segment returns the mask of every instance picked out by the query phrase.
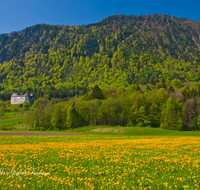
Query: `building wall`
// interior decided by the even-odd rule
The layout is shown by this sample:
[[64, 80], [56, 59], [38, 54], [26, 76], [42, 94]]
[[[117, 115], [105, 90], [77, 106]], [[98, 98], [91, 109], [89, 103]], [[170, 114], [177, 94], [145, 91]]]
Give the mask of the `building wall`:
[[11, 97], [11, 104], [18, 104], [22, 103], [26, 100], [28, 100], [28, 97]]

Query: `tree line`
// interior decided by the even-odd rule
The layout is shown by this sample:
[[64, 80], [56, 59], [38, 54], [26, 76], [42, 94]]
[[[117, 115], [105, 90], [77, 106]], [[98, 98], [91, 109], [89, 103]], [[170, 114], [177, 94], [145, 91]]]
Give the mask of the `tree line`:
[[200, 83], [182, 83], [178, 80], [174, 79], [168, 86], [162, 81], [160, 81], [154, 85], [149, 84], [147, 85], [131, 85], [127, 88], [122, 88], [110, 89], [100, 88], [97, 84], [90, 92], [88, 89], [84, 89], [80, 95], [65, 101], [60, 99], [52, 98], [45, 96], [36, 100], [33, 106], [33, 112], [29, 115], [28, 120], [32, 130], [62, 130], [84, 126], [94, 125], [127, 126], [133, 127], [135, 126], [144, 127], [148, 126], [151, 127], [155, 127], [172, 130], [200, 130]]

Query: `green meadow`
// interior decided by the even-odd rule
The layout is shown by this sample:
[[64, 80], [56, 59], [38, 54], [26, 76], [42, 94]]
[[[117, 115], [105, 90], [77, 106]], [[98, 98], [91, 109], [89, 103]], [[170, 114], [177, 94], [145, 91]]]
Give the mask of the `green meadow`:
[[12, 112], [6, 112], [3, 118], [0, 119], [0, 130], [5, 130], [3, 131], [12, 130], [28, 130], [27, 121], [27, 113], [23, 113], [23, 114], [19, 112], [18, 113]]
[[51, 132], [48, 136], [0, 136], [0, 148], [1, 152], [0, 173], [0, 189], [5, 189], [9, 190], [18, 189], [42, 189], [81, 189], [85, 190], [104, 189], [110, 190], [115, 189], [145, 189], [199, 189], [200, 183], [199, 169], [200, 167], [200, 138], [189, 132], [185, 133], [178, 132], [173, 135], [168, 133], [168, 131], [161, 131], [157, 129], [146, 128], [142, 128], [144, 133], [146, 129], [146, 134], [138, 135], [143, 131], [137, 128], [129, 131], [129, 134], [121, 134], [115, 131], [122, 129], [119, 127], [114, 128], [115, 132], [109, 131], [111, 128], [101, 127], [102, 132], [93, 130], [86, 135], [88, 132], [81, 132], [85, 135], [77, 136], [51, 136]]

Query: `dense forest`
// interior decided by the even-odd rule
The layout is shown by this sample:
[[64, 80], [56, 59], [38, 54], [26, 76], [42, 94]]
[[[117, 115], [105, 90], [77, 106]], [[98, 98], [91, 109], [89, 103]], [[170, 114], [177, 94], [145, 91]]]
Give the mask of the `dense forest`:
[[[0, 100], [9, 100], [12, 93], [20, 93], [24, 94], [25, 92], [34, 93], [36, 98], [46, 95], [52, 98], [66, 98], [81, 94], [82, 90], [89, 91], [96, 85], [103, 89], [128, 89], [132, 84], [149, 86], [152, 85], [158, 87], [160, 83], [167, 85], [163, 88], [167, 90], [173, 80], [184, 82], [197, 82], [200, 78], [200, 23], [190, 20], [182, 18], [177, 18], [165, 15], [134, 16], [114, 15], [104, 19], [98, 23], [94, 24], [79, 26], [62, 26], [41, 24], [29, 27], [19, 32], [15, 32], [0, 35]], [[118, 119], [120, 124], [128, 122]], [[78, 107], [78, 102], [76, 102], [74, 107]], [[144, 96], [137, 92], [137, 96]], [[103, 103], [108, 100], [99, 100]], [[171, 102], [176, 101], [172, 97]], [[185, 103], [186, 99], [181, 102]], [[143, 107], [146, 111], [147, 107]]]
[[173, 79], [169, 86], [166, 86], [166, 82], [162, 80], [158, 82], [154, 85], [150, 84], [146, 85], [139, 85], [133, 84], [126, 88], [108, 89], [100, 88], [97, 84], [89, 93], [85, 88], [78, 97], [76, 96], [67, 101], [46, 96], [38, 98], [34, 103], [32, 109], [34, 111], [29, 114], [28, 121], [31, 130], [61, 130], [77, 128], [78, 127], [91, 125], [93, 126], [100, 125], [121, 126], [158, 127], [171, 130], [200, 130], [200, 82], [187, 83], [183, 83], [178, 79]]

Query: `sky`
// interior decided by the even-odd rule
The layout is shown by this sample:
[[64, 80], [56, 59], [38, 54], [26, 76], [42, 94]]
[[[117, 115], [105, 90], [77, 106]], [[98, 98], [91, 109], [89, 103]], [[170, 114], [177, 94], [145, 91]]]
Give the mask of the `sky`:
[[92, 0], [0, 0], [0, 34], [6, 33], [10, 33], [14, 31], [20, 31], [30, 26], [43, 23], [47, 24], [66, 25], [83, 25], [87, 24], [96, 23], [107, 17], [111, 15], [122, 14], [127, 15], [138, 15], [161, 14], [165, 14], [177, 17], [179, 18], [182, 17], [186, 18], [200, 22], [200, 13], [199, 15], [200, 0], [156, 0]]

